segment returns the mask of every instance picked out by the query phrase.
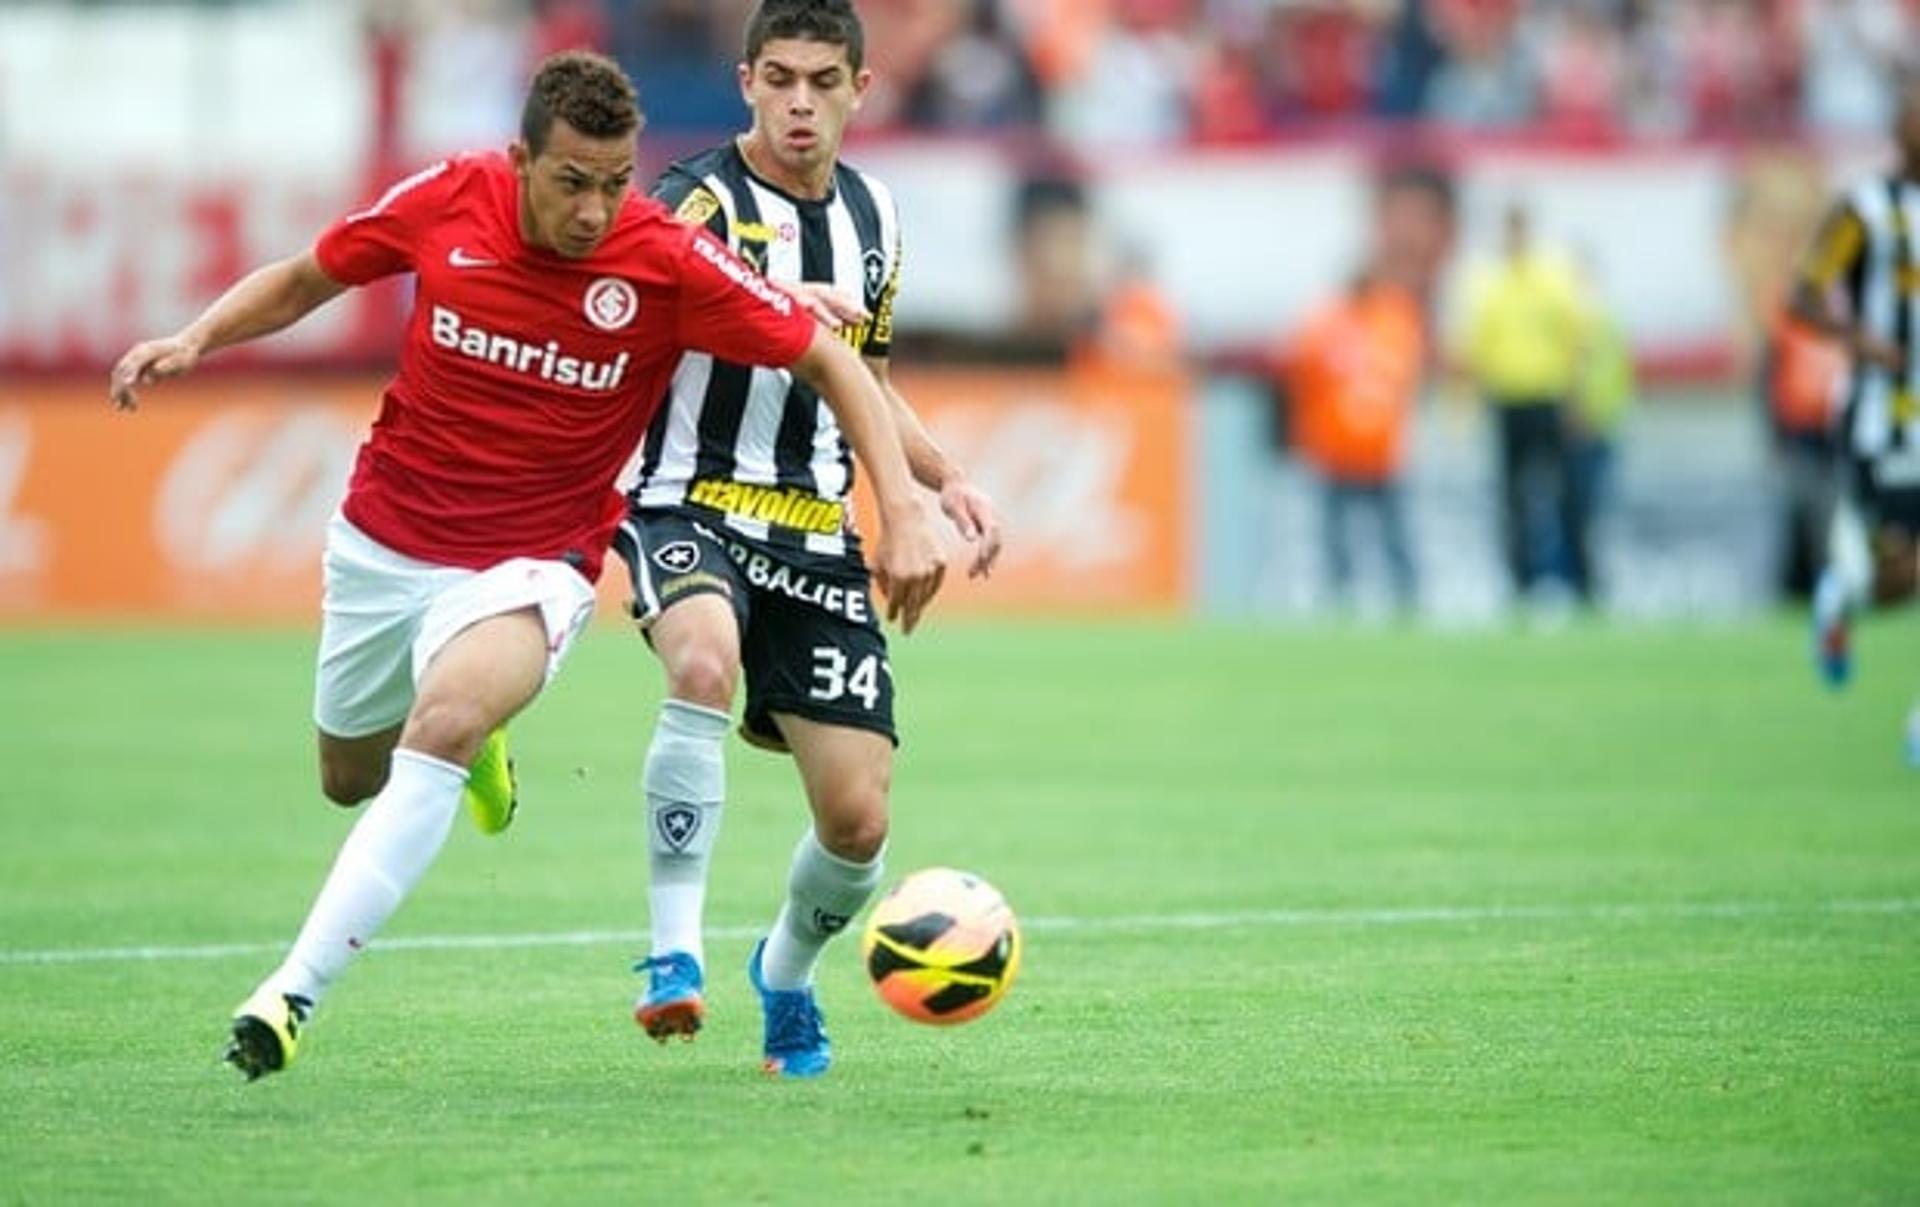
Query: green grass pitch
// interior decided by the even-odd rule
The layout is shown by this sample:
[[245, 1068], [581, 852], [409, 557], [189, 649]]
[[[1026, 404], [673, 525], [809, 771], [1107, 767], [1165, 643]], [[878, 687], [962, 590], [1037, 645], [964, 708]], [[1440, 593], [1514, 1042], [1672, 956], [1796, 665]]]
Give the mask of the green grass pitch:
[[420, 890], [327, 1002], [291, 1073], [249, 1086], [217, 1062], [226, 1016], [291, 938], [348, 822], [314, 787], [308, 702], [311, 634], [6, 631], [0, 648], [0, 1203], [428, 1203], [1888, 1203], [1920, 1201], [1920, 775], [1900, 761], [1900, 721], [1920, 684], [1920, 628], [1907, 615], [1866, 626], [1855, 687], [1837, 695], [1814, 685], [1801, 626], [1434, 633], [935, 622], [895, 647], [904, 730], [890, 866], [965, 865], [993, 878], [1029, 924], [1023, 979], [994, 1015], [954, 1031], [913, 1027], [868, 992], [850, 940], [830, 948], [820, 984], [839, 1063], [823, 1083], [774, 1084], [757, 1072], [758, 1018], [742, 969], [751, 932], [773, 912], [802, 813], [790, 768], [738, 744], [710, 905], [710, 1026], [695, 1044], [655, 1047], [627, 1016], [645, 900], [635, 780], [659, 685], [642, 644], [611, 625], [594, 631], [515, 734], [524, 808], [510, 835], [487, 841], [462, 823]]

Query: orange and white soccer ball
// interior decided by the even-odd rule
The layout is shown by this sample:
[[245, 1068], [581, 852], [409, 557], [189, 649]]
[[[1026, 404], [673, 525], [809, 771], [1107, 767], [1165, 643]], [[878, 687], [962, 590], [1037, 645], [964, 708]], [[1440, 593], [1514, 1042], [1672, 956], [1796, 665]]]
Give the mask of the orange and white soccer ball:
[[1005, 995], [1018, 973], [1022, 946], [1016, 917], [999, 891], [978, 875], [947, 868], [928, 868], [909, 874], [874, 906], [862, 937], [862, 955], [869, 975], [881, 999], [900, 1014], [916, 1022], [947, 1026], [972, 1020], [992, 1009]]

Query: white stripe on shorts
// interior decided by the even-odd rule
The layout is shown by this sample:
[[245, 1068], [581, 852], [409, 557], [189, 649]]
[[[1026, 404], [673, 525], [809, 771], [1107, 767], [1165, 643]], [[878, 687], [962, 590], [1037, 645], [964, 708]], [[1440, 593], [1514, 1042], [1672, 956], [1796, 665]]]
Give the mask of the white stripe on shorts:
[[651, 574], [650, 561], [636, 524], [629, 518], [621, 522], [620, 529], [631, 543], [634, 554], [631, 564], [636, 589], [640, 597], [641, 609], [637, 619], [643, 623], [658, 615], [661, 610], [661, 602]]

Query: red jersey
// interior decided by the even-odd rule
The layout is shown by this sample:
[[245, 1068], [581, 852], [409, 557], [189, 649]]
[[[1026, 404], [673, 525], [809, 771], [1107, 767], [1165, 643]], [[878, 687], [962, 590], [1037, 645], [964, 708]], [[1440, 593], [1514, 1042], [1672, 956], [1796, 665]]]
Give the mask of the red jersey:
[[734, 362], [784, 367], [799, 359], [813, 338], [814, 322], [789, 296], [772, 287], [701, 229], [681, 224], [664, 206], [636, 194], [628, 197], [603, 241], [590, 256], [576, 261], [527, 243], [519, 230], [518, 179], [503, 153], [459, 157], [433, 166], [395, 185], [369, 207], [341, 219], [320, 236], [313, 253], [328, 277], [356, 285], [399, 272], [415, 273], [416, 291], [398, 369], [352, 473], [342, 511], [356, 527], [398, 552], [430, 562], [482, 569], [514, 556], [570, 560], [592, 581], [625, 506], [613, 483], [663, 400], [681, 354], [694, 349]]

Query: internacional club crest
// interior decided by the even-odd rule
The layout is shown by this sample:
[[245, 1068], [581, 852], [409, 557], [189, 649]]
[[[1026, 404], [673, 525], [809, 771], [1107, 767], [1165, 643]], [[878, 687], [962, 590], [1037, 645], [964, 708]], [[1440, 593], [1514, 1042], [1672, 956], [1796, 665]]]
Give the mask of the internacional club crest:
[[585, 293], [583, 303], [585, 317], [600, 330], [613, 331], [623, 328], [634, 318], [638, 308], [637, 292], [629, 281], [614, 277], [603, 277], [591, 282]]
[[701, 824], [701, 811], [695, 806], [683, 803], [674, 803], [656, 813], [656, 824], [661, 838], [672, 851], [683, 852], [697, 834]]

